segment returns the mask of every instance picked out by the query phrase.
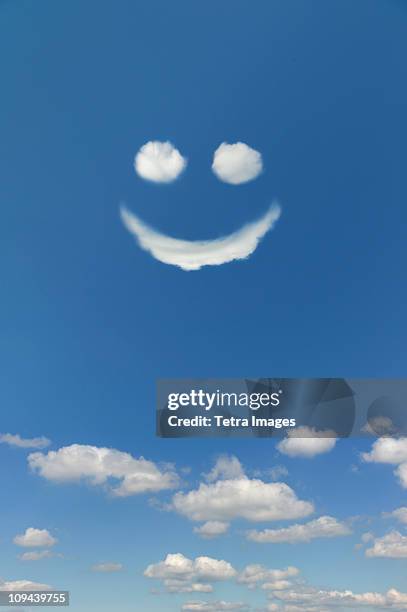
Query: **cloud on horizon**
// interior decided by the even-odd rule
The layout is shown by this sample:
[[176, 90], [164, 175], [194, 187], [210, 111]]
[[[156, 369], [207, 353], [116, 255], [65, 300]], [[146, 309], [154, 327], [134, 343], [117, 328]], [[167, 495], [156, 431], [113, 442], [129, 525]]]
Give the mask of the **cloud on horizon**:
[[170, 237], [157, 231], [145, 223], [137, 216], [124, 207], [120, 209], [121, 218], [128, 231], [135, 237], [140, 248], [150, 253], [154, 258], [163, 263], [176, 266], [186, 271], [198, 270], [205, 266], [221, 265], [236, 260], [246, 259], [255, 251], [262, 238], [271, 230], [281, 214], [281, 207], [275, 202], [259, 220], [249, 223], [230, 235], [212, 240], [190, 241]]

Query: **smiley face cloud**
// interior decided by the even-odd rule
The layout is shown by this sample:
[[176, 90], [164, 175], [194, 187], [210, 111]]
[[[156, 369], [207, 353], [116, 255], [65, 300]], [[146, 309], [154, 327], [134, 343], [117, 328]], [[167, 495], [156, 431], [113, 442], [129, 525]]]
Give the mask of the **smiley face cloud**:
[[[176, 266], [186, 271], [198, 270], [205, 266], [217, 266], [236, 260], [246, 259], [255, 251], [260, 241], [272, 228], [281, 215], [281, 207], [275, 201], [260, 219], [245, 225], [240, 229], [226, 236], [214, 240], [190, 241], [173, 238], [157, 231], [123, 206], [120, 211], [122, 221], [127, 229], [135, 238], [140, 248], [150, 253], [154, 258], [163, 263]], [[142, 179], [156, 183], [171, 183], [180, 177], [187, 167], [187, 159], [170, 142], [150, 141], [143, 145], [136, 154], [134, 162], [135, 171]], [[212, 171], [219, 180], [232, 185], [238, 185], [256, 179], [263, 170], [262, 156], [259, 152], [242, 142], [231, 144], [223, 143], [217, 148], [213, 156]]]

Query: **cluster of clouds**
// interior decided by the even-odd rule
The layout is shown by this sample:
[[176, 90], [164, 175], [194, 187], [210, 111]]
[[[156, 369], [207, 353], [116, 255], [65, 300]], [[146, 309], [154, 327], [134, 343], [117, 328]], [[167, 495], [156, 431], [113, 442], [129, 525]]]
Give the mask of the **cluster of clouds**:
[[168, 554], [164, 560], [158, 563], [149, 565], [144, 572], [145, 577], [162, 581], [167, 592], [187, 593], [196, 592], [212, 592], [213, 588], [211, 583], [214, 582], [229, 580], [235, 577], [237, 573], [233, 566], [228, 562], [204, 556], [201, 556], [194, 559], [190, 559], [179, 553], [174, 554]]
[[350, 590], [325, 590], [306, 585], [298, 585], [293, 588], [273, 592], [271, 597], [279, 603], [272, 603], [268, 610], [287, 612], [322, 612], [326, 610], [339, 609], [353, 609], [366, 607], [370, 609], [387, 609], [400, 611], [407, 610], [407, 593], [403, 593], [395, 589], [390, 589], [385, 593], [372, 592], [356, 593]]
[[[260, 241], [272, 228], [281, 215], [281, 207], [275, 202], [261, 218], [224, 237], [211, 240], [188, 241], [171, 237], [155, 230], [123, 206], [120, 212], [123, 223], [127, 229], [135, 238], [139, 246], [160, 262], [178, 267], [185, 271], [198, 270], [205, 266], [217, 266], [234, 261], [248, 258], [256, 249]], [[187, 159], [170, 142], [150, 141], [143, 145], [135, 156], [134, 165], [136, 172], [141, 178], [158, 183], [169, 183], [177, 179], [187, 167]], [[241, 141], [233, 144], [223, 143], [215, 150], [212, 167], [214, 173], [221, 181], [235, 185], [253, 180], [263, 171], [262, 155], [257, 151]]]
[[[149, 141], [140, 148], [135, 157], [134, 167], [138, 175], [146, 180], [158, 183], [170, 183], [179, 178], [187, 166], [187, 160], [171, 142]], [[246, 144], [241, 142], [230, 144], [224, 142], [215, 150], [212, 167], [213, 172], [221, 181], [231, 184], [236, 185], [248, 182], [257, 178], [263, 169], [262, 157], [260, 153]]]
[[30, 550], [26, 551], [19, 556], [20, 561], [38, 561], [56, 556], [50, 549], [57, 543], [57, 539], [51, 535], [47, 529], [39, 529], [30, 527], [23, 533], [15, 536], [13, 541], [16, 546], [28, 549], [44, 549], [42, 550]]
[[[236, 584], [246, 586], [249, 590], [260, 589], [266, 593], [268, 602], [264, 609], [273, 612], [322, 612], [334, 609], [367, 607], [371, 609], [387, 609], [400, 611], [407, 609], [407, 593], [403, 593], [393, 588], [384, 593], [373, 592], [355, 593], [350, 590], [334, 590], [317, 588], [308, 584], [301, 578], [299, 568], [292, 566], [280, 569], [271, 569], [259, 564], [252, 564], [239, 571], [226, 561], [205, 557], [190, 559], [179, 553], [167, 555], [164, 561], [149, 565], [143, 574], [148, 578], [162, 582], [164, 592], [179, 593], [213, 593], [213, 582], [232, 581]], [[242, 602], [233, 602], [196, 600], [184, 603], [181, 610], [211, 611], [215, 612], [225, 610], [260, 610]]]
[[[407, 595], [392, 588], [385, 593], [359, 593], [315, 588], [306, 584], [299, 576], [298, 568], [271, 569], [258, 564], [247, 565], [241, 572], [227, 561], [202, 555], [191, 559], [180, 553], [167, 555], [163, 561], [149, 565], [144, 572], [145, 577], [159, 581], [167, 593], [212, 594], [216, 582], [228, 582], [264, 591], [268, 599], [267, 610], [285, 612], [320, 612], [340, 607], [407, 610]], [[222, 455], [193, 489], [175, 491], [165, 509], [177, 513], [196, 524], [193, 531], [202, 538], [215, 538], [226, 534], [233, 520], [245, 520], [251, 523], [305, 519], [315, 512], [313, 501], [301, 499], [287, 483], [264, 480], [261, 476], [250, 477], [236, 456]], [[85, 445], [70, 445], [54, 451], [33, 452], [28, 455], [28, 464], [36, 474], [53, 483], [83, 482], [101, 487], [114, 496], [121, 497], [180, 488], [182, 480], [172, 464], [160, 465], [115, 449]], [[310, 520], [276, 528], [251, 529], [246, 532], [246, 538], [253, 542], [268, 544], [289, 543], [306, 543], [316, 539], [348, 536], [351, 532], [350, 523], [325, 515]], [[332, 451], [336, 443], [333, 433], [309, 429], [284, 439], [277, 445], [279, 452], [289, 457], [307, 459]], [[370, 533], [362, 535], [366, 558], [407, 559], [407, 535], [394, 528], [388, 533], [377, 537]], [[362, 462], [393, 464], [403, 487], [402, 468], [407, 463], [406, 440], [386, 437], [374, 442], [370, 451], [361, 455]], [[58, 540], [48, 530], [31, 527], [14, 537], [14, 544], [27, 550], [19, 558], [24, 561], [36, 561], [55, 556], [52, 550]], [[193, 600], [185, 603], [182, 610], [251, 610], [250, 604], [239, 602]], [[40, 448], [45, 438], [24, 439], [17, 435], [5, 434], [22, 448]], [[395, 520], [407, 526], [407, 507], [403, 506], [382, 514], [382, 518]], [[105, 562], [92, 566], [93, 571], [107, 574], [122, 571], [121, 563]], [[288, 474], [285, 466], [277, 465], [271, 477], [282, 477]], [[37, 583], [16, 581], [4, 584], [30, 588]]]

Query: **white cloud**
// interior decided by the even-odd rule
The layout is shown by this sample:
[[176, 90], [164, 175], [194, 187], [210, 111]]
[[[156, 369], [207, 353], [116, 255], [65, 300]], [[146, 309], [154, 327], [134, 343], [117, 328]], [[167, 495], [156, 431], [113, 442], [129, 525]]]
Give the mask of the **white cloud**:
[[38, 561], [45, 559], [54, 557], [55, 555], [51, 551], [47, 550], [42, 550], [44, 551], [35, 551], [25, 552], [19, 556], [20, 560], [25, 562]]
[[398, 476], [401, 486], [407, 489], [407, 437], [399, 438], [394, 438], [384, 437], [375, 441], [370, 452], [368, 453], [362, 453], [362, 458], [364, 462], [380, 463], [398, 465], [395, 471], [396, 476]]
[[394, 530], [382, 537], [375, 539], [371, 548], [367, 549], [365, 554], [368, 557], [407, 558], [407, 536], [402, 535], [400, 532]]
[[[108, 485], [112, 493], [116, 496], [123, 497], [148, 492], [154, 492], [174, 488], [178, 485], [179, 479], [172, 466], [165, 466], [161, 468], [152, 462], [141, 457], [137, 459], [127, 453], [108, 448], [74, 444], [46, 454], [42, 453], [31, 453], [28, 458], [30, 468], [46, 479], [58, 483], [86, 481], [93, 485]], [[118, 482], [115, 486], [111, 486], [111, 481]]]
[[34, 548], [51, 547], [55, 545], [57, 541], [49, 532], [49, 531], [45, 529], [27, 528], [24, 534], [18, 535], [13, 540], [15, 544], [21, 547], [28, 548]]
[[281, 582], [288, 580], [286, 579], [296, 577], [300, 573], [298, 568], [291, 566], [284, 569], [270, 569], [258, 564], [252, 564], [245, 567], [245, 569], [238, 575], [238, 581], [240, 584], [244, 584], [250, 587], [256, 586], [261, 583], [267, 584], [268, 585], [273, 582], [279, 582], [281, 588]]
[[0, 580], [0, 590], [5, 591], [34, 591], [51, 590], [50, 586], [46, 584], [38, 583], [26, 580], [6, 581]]
[[231, 480], [220, 480], [211, 484], [201, 483], [198, 489], [190, 491], [186, 493], [180, 492], [174, 495], [172, 502], [173, 508], [180, 514], [194, 521], [210, 521], [214, 520], [227, 521], [237, 518], [242, 518], [252, 521], [268, 521], [300, 518], [310, 514], [315, 510], [312, 503], [300, 500], [289, 486], [283, 483], [266, 483], [258, 479], [249, 479], [245, 477]]
[[179, 553], [167, 555], [164, 561], [154, 564], [149, 565], [144, 572], [144, 576], [149, 578], [161, 580], [168, 591], [181, 593], [190, 592], [212, 592], [212, 587], [209, 583], [215, 581], [221, 581], [228, 580], [236, 576], [236, 571], [231, 564], [223, 560], [219, 560], [203, 556], [198, 557], [195, 559], [190, 559]]
[[206, 539], [211, 539], [225, 534], [228, 530], [230, 525], [228, 522], [216, 521], [208, 521], [199, 527], [195, 527], [193, 531], [202, 537]]
[[314, 539], [323, 538], [330, 538], [349, 535], [351, 531], [345, 523], [337, 521], [334, 517], [328, 516], [322, 516], [322, 517], [304, 524], [296, 524], [286, 528], [276, 529], [267, 529], [260, 531], [253, 530], [248, 532], [247, 537], [249, 540], [260, 543], [279, 543], [286, 542], [290, 543], [309, 542]]
[[114, 573], [122, 571], [123, 567], [123, 565], [119, 563], [101, 563], [93, 566], [91, 567], [92, 571], [102, 573]]
[[226, 455], [221, 455], [217, 460], [213, 468], [209, 473], [204, 475], [208, 482], [213, 482], [219, 480], [226, 480], [240, 478], [245, 476], [243, 467], [237, 457]]
[[135, 157], [134, 164], [135, 169], [138, 175], [144, 179], [155, 182], [162, 183], [168, 183], [176, 180], [186, 167], [187, 161], [175, 147], [170, 142], [150, 141], [141, 147]]
[[334, 448], [337, 440], [335, 432], [331, 431], [318, 431], [315, 429], [304, 426], [293, 429], [288, 433], [288, 437], [282, 440], [277, 446], [278, 450], [282, 453], [291, 457], [313, 458], [317, 455], [329, 452]]
[[181, 610], [184, 612], [213, 612], [236, 611], [245, 611], [249, 610], [248, 605], [241, 602], [237, 602], [215, 601], [213, 602], [195, 601], [183, 603]]
[[368, 453], [362, 453], [363, 461], [370, 462], [392, 464], [401, 464], [407, 461], [407, 438], [380, 438], [375, 441], [370, 452]]
[[274, 225], [279, 218], [282, 210], [278, 204], [273, 204], [262, 218], [257, 221], [247, 224], [237, 231], [225, 237], [212, 240], [190, 241], [172, 238], [155, 230], [142, 221], [133, 213], [122, 207], [120, 212], [123, 223], [128, 230], [136, 239], [140, 247], [151, 254], [154, 258], [163, 263], [176, 266], [187, 271], [198, 270], [204, 266], [221, 265], [236, 260], [246, 259], [255, 251], [260, 241]]
[[388, 513], [384, 513], [383, 516], [386, 518], [394, 518], [400, 522], [407, 525], [407, 506], [403, 507], [401, 507], [393, 511]]
[[280, 478], [288, 476], [289, 472], [287, 468], [285, 466], [281, 465], [277, 465], [271, 468], [270, 467], [269, 473], [272, 480], [279, 480]]
[[384, 594], [375, 592], [355, 593], [349, 590], [344, 591], [332, 590], [323, 590], [308, 586], [299, 586], [292, 589], [273, 592], [273, 597], [278, 600], [284, 602], [283, 612], [311, 611], [320, 612], [323, 610], [335, 608], [338, 606], [342, 609], [352, 609], [360, 607], [367, 607], [373, 609], [380, 609], [403, 610], [407, 610], [407, 594], [399, 592], [395, 589], [390, 589]]
[[45, 437], [27, 438], [23, 438], [18, 434], [13, 434], [7, 433], [1, 434], [0, 432], [0, 443], [4, 443], [15, 447], [30, 449], [36, 448], [41, 449], [45, 448], [51, 444], [50, 440]]
[[223, 143], [218, 147], [214, 154], [212, 169], [216, 176], [222, 181], [231, 184], [236, 185], [250, 181], [254, 179], [261, 173], [263, 168], [262, 157], [260, 153], [242, 142], [231, 144]]

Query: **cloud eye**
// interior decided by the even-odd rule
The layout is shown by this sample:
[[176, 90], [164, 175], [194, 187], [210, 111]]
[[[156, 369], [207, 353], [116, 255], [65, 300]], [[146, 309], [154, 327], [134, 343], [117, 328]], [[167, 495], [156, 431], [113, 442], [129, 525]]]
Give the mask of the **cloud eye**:
[[217, 149], [214, 154], [212, 169], [215, 175], [222, 181], [231, 184], [236, 185], [248, 182], [255, 179], [262, 172], [263, 168], [262, 157], [260, 153], [246, 144], [241, 142], [230, 144], [223, 142]]
[[135, 157], [134, 166], [136, 173], [143, 179], [158, 183], [169, 183], [175, 181], [185, 169], [187, 164], [187, 159], [169, 142], [149, 141], [140, 148]]

